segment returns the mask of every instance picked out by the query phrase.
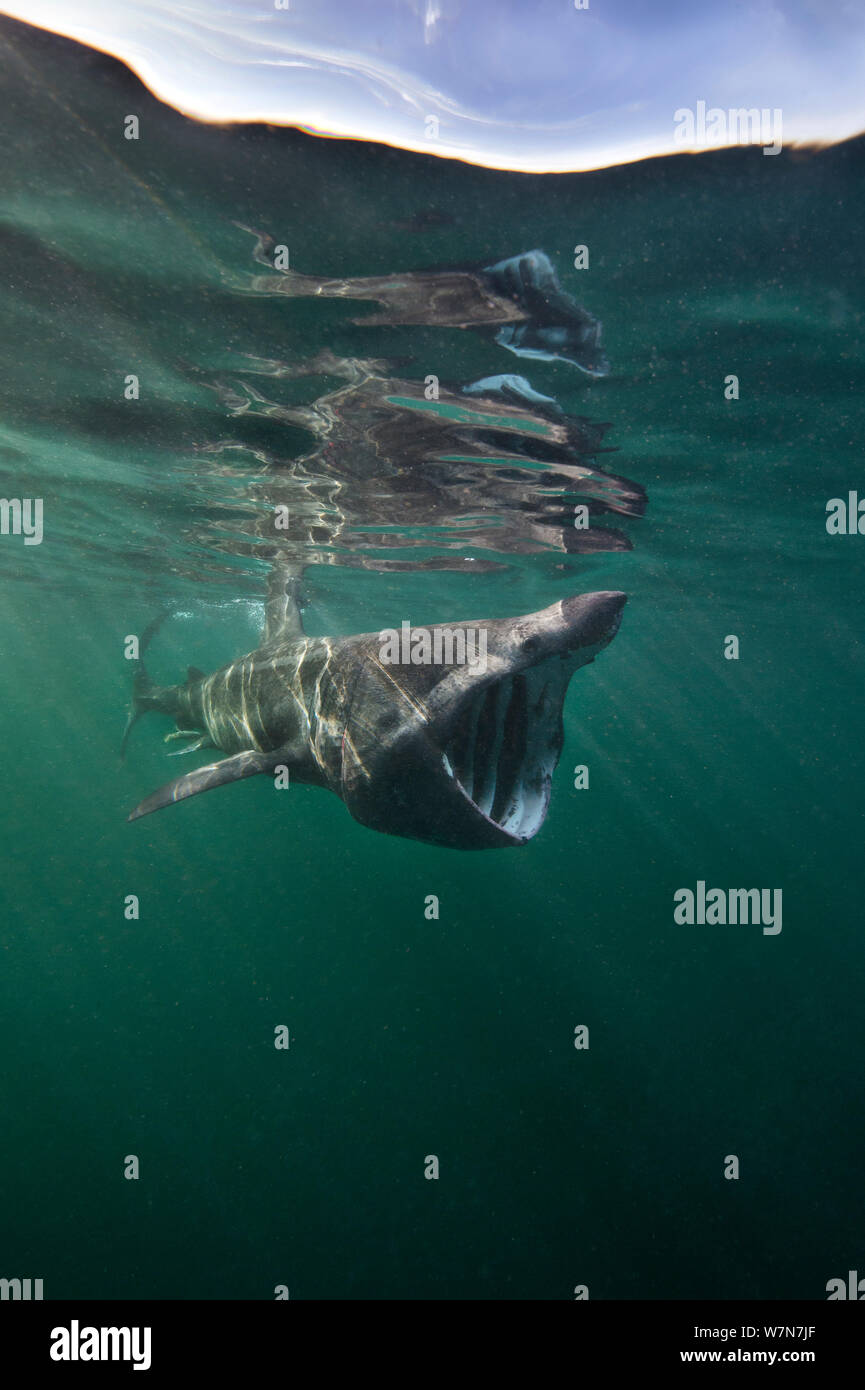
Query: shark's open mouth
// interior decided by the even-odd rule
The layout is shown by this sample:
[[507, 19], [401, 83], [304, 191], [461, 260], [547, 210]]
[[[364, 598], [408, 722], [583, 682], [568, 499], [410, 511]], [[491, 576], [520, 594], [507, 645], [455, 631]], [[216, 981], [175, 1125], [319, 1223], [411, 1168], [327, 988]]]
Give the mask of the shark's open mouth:
[[478, 813], [516, 841], [521, 843], [533, 837], [543, 823], [550, 797], [551, 778], [562, 746], [562, 706], [574, 663], [558, 656], [523, 671], [488, 684], [465, 703], [441, 757], [445, 770]]

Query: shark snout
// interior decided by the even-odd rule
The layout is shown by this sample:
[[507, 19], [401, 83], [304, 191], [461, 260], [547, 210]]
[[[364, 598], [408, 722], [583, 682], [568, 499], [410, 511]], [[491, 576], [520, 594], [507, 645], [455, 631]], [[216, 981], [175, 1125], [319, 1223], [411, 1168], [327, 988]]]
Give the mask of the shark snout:
[[613, 638], [618, 630], [627, 596], [620, 591], [601, 591], [574, 597], [561, 601], [562, 620], [576, 642], [585, 646], [606, 645]]
[[555, 657], [575, 663], [570, 667], [570, 674], [580, 666], [586, 664], [613, 639], [618, 630], [627, 596], [619, 591], [600, 591], [564, 599], [548, 608], [521, 618], [490, 623], [488, 635], [489, 666], [495, 674], [514, 674], [519, 670], [533, 668]]

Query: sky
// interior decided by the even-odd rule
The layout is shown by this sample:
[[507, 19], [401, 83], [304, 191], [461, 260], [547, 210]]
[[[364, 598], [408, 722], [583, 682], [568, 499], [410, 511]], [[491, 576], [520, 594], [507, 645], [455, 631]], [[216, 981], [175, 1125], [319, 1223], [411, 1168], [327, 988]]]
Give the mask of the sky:
[[[725, 111], [741, 108], [770, 112], [784, 144], [832, 143], [865, 130], [865, 4], [858, 0], [722, 0], [709, 4], [678, 0], [594, 0], [523, 0], [183, 0], [21, 0], [0, 0], [0, 12], [94, 46], [125, 61], [157, 96], [185, 113], [210, 122], [261, 121], [385, 143], [493, 167], [542, 172], [601, 168], [650, 156], [738, 143], [737, 126], [717, 117], [706, 134], [697, 121], [698, 104]], [[694, 113], [691, 137], [684, 113]]]

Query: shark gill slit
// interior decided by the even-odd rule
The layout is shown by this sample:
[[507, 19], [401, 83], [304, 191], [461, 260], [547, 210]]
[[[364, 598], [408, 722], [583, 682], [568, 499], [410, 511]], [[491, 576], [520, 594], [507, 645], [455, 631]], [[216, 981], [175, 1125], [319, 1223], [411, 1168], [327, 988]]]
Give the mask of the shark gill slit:
[[469, 701], [443, 753], [443, 766], [481, 813], [517, 839], [531, 838], [544, 820], [553, 770], [559, 751], [558, 712], [569, 677], [564, 671], [544, 670], [544, 665], [495, 681]]

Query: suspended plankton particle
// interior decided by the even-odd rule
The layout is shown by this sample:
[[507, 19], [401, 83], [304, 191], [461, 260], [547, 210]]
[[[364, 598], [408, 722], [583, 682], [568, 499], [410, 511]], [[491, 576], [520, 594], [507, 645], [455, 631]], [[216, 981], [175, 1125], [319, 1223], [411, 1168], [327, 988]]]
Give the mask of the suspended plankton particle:
[[96, 47], [124, 61], [158, 97], [188, 115], [211, 122], [263, 122], [298, 127], [319, 134], [376, 141], [492, 167], [528, 171], [588, 170], [679, 151], [749, 144], [774, 154], [787, 144], [832, 143], [859, 133], [865, 126], [865, 6], [852, 3], [816, 5], [810, 0], [724, 0], [708, 6], [685, 0], [325, 0], [126, 0], [5, 0], [0, 7], [9, 15]]

